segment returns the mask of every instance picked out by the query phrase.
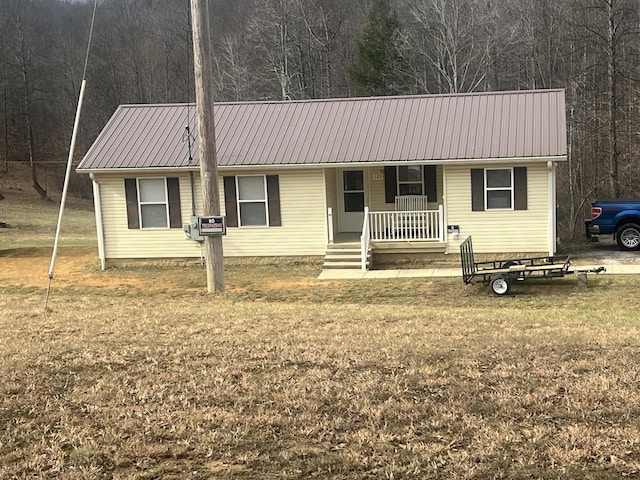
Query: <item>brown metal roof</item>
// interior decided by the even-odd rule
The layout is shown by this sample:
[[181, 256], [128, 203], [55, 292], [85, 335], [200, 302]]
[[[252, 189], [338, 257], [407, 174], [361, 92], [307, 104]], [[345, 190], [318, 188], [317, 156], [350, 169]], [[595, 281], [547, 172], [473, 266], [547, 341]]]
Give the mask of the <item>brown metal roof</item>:
[[[408, 161], [433, 161], [567, 156], [564, 90], [537, 90], [446, 95], [435, 95], [270, 102], [220, 103], [215, 105], [215, 122], [219, 167], [250, 166], [361, 163]], [[196, 166], [198, 155], [194, 105], [173, 104], [169, 105], [123, 105], [118, 108], [77, 169], [85, 171], [116, 168], [189, 167], [185, 128], [188, 120], [196, 140], [192, 150]]]

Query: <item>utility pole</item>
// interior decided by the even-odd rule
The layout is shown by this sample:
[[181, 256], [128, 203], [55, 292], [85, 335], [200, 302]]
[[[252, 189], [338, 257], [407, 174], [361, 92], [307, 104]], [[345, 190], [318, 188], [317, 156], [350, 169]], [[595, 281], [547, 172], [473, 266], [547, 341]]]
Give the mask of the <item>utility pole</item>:
[[[192, 31], [194, 51], [194, 62], [196, 105], [196, 109], [198, 120], [198, 135], [200, 171], [203, 195], [203, 212], [205, 216], [220, 215], [220, 207], [217, 166], [214, 120], [213, 77], [213, 59], [209, 10], [209, 0], [191, 0]], [[207, 288], [209, 293], [218, 292], [223, 292], [225, 287], [222, 236], [205, 236], [204, 247], [204, 252], [207, 276]]]

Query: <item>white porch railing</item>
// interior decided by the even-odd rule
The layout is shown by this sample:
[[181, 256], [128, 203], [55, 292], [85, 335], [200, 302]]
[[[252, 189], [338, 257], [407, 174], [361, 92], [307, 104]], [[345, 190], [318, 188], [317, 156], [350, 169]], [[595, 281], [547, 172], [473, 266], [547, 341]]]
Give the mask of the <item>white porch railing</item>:
[[365, 213], [365, 218], [368, 218], [369, 238], [374, 241], [437, 241], [444, 242], [443, 208], [441, 205], [438, 210], [371, 212]]
[[370, 218], [369, 211], [368, 207], [364, 207], [364, 217], [362, 233], [361, 238], [361, 271], [367, 271], [367, 260], [369, 247], [370, 237]]

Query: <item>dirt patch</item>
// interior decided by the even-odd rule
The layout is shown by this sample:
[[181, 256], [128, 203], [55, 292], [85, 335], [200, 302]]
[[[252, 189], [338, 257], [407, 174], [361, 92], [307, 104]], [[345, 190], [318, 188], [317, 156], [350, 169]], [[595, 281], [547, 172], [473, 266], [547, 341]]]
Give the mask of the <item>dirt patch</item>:
[[[96, 247], [59, 247], [56, 259], [54, 274], [53, 285], [62, 287], [77, 286], [97, 286], [109, 288], [119, 288], [123, 286], [141, 286], [145, 283], [138, 278], [130, 277], [120, 277], [116, 278], [100, 275], [98, 253]], [[0, 284], [7, 286], [38, 287], [46, 287], [48, 283], [48, 274], [51, 260], [52, 248], [24, 248], [26, 249], [7, 250], [2, 253], [2, 267], [0, 271]]]
[[[123, 265], [112, 266], [105, 271], [101, 270], [97, 247], [59, 247], [52, 284], [53, 288], [65, 288], [80, 289], [84, 287], [93, 287], [108, 290], [128, 292], [139, 291], [172, 294], [203, 290], [205, 284], [206, 276], [203, 270], [195, 268], [197, 262], [192, 261], [181, 264], [158, 262], [130, 261]], [[297, 266], [296, 275], [292, 276], [289, 270], [281, 275], [281, 269], [273, 270], [273, 265], [261, 264], [251, 267], [252, 274], [246, 271], [248, 267], [243, 267], [244, 260], [240, 262], [229, 261], [235, 273], [228, 272], [228, 291], [251, 297], [262, 296], [265, 292], [286, 292], [297, 291], [301, 296], [312, 290], [317, 272], [308, 273], [313, 266], [308, 264], [303, 267]], [[1, 251], [0, 286], [35, 288], [46, 288], [48, 284], [48, 274], [51, 260], [52, 248], [27, 247]], [[247, 281], [248, 276], [257, 282]], [[287, 297], [285, 293], [277, 296]]]

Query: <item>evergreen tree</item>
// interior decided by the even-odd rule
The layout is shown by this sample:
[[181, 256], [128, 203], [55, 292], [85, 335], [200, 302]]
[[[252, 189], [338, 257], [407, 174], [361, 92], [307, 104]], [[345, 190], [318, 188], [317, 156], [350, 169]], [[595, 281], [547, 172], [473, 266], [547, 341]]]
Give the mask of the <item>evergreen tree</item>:
[[399, 94], [403, 92], [404, 61], [400, 52], [398, 39], [400, 26], [397, 13], [391, 11], [387, 0], [373, 0], [365, 25], [357, 41], [358, 57], [355, 63], [349, 70], [350, 77], [355, 82], [358, 94], [362, 96], [379, 96]]

